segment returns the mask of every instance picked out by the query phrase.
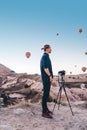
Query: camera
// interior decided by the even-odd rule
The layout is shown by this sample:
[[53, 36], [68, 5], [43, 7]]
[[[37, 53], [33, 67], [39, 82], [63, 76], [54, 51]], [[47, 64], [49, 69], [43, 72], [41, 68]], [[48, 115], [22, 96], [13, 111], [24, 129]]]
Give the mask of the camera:
[[62, 70], [58, 72], [59, 77], [58, 75], [58, 81], [60, 82], [64, 81], [65, 74], [65, 70]]
[[59, 71], [58, 74], [61, 76], [65, 76], [65, 70], [61, 70], [63, 71]]

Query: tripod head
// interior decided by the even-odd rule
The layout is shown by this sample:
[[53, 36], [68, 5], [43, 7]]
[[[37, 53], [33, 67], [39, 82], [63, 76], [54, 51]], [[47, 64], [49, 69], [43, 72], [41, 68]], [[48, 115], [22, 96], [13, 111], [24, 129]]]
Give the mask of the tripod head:
[[58, 82], [64, 82], [65, 80], [65, 70], [62, 70], [58, 72]]

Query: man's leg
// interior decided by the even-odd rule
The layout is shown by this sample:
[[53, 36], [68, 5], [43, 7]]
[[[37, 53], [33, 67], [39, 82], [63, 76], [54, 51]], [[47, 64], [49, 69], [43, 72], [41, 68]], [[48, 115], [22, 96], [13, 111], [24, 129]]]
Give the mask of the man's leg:
[[42, 101], [42, 115], [43, 117], [52, 119], [53, 117], [49, 114], [47, 105], [47, 101], [49, 96], [50, 88], [50, 83], [46, 83], [44, 87]]
[[43, 113], [47, 111], [48, 110], [47, 105], [47, 101], [49, 96], [50, 90], [50, 82], [47, 83], [43, 85], [45, 86], [42, 87], [44, 87], [43, 91], [42, 104], [42, 108], [43, 110], [42, 111]]

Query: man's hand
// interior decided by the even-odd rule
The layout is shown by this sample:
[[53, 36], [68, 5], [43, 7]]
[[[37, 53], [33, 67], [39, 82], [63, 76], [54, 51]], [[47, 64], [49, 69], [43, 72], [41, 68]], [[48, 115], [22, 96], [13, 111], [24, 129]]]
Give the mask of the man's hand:
[[48, 77], [50, 78], [50, 82], [54, 81], [53, 80], [52, 76]]

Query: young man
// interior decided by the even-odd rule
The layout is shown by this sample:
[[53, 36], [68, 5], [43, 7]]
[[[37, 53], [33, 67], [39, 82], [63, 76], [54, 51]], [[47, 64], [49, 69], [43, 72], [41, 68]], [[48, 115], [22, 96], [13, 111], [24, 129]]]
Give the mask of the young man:
[[44, 46], [41, 50], [44, 50], [44, 52], [41, 58], [40, 63], [41, 76], [43, 85], [43, 90], [42, 105], [42, 116], [48, 118], [52, 118], [52, 112], [48, 109], [47, 105], [47, 101], [49, 96], [50, 91], [51, 83], [53, 79], [53, 74], [51, 61], [49, 55], [51, 52], [52, 51], [50, 45], [47, 44], [45, 45]]

